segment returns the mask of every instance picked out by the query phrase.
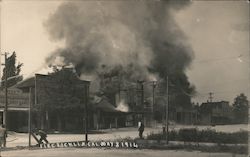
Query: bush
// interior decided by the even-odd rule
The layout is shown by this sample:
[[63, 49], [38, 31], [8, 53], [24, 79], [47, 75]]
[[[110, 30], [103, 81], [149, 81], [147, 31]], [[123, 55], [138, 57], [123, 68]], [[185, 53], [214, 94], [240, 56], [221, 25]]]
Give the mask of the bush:
[[[161, 140], [165, 140], [166, 136], [165, 134], [161, 133], [153, 134], [155, 133], [150, 133], [147, 137], [148, 140], [157, 140], [157, 141]], [[170, 131], [169, 132], [169, 140], [173, 140], [173, 141], [177, 139], [178, 137], [178, 132], [174, 130]]]
[[192, 141], [196, 142], [198, 139], [197, 140], [198, 134], [198, 130], [195, 128], [191, 128], [193, 129], [180, 129], [179, 132], [179, 136], [181, 141]]
[[148, 140], [155, 140], [159, 141], [160, 140], [164, 140], [165, 138], [163, 134], [164, 133], [160, 133], [154, 134], [155, 133], [150, 133], [147, 137]]
[[[179, 131], [175, 131], [173, 130], [169, 132], [169, 140], [174, 141], [196, 142], [209, 142], [221, 144], [247, 144], [248, 142], [248, 132], [246, 131], [242, 131], [231, 133], [219, 132], [215, 132], [217, 131], [209, 129], [203, 130], [199, 130], [195, 128], [190, 128], [192, 129], [180, 129]], [[151, 134], [147, 136], [147, 139], [152, 140], [163, 140], [165, 139], [165, 135], [162, 133], [155, 134], [151, 133]]]
[[216, 140], [218, 137], [215, 130], [208, 129], [204, 130], [198, 131], [198, 138], [197, 136], [198, 142], [216, 142]]

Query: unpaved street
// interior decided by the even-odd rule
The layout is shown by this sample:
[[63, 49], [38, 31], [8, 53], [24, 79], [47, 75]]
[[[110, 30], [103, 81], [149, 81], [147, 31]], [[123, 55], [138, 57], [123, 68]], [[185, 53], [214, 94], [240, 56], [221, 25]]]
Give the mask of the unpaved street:
[[56, 149], [49, 149], [29, 150], [7, 151], [2, 152], [2, 157], [91, 157], [124, 157], [128, 157], [126, 156], [133, 157], [244, 157], [247, 155], [236, 155], [228, 153], [206, 153], [195, 151], [185, 151], [163, 150], [165, 151], [157, 150], [132, 150], [110, 149], [105, 149], [83, 148], [58, 148]]
[[[109, 130], [111, 129], [103, 130], [105, 132], [101, 134], [90, 134], [89, 136], [89, 140], [93, 141], [98, 140], [111, 140], [129, 137], [134, 138], [138, 137], [138, 132], [137, 128], [118, 128], [120, 129], [115, 129]], [[212, 127], [210, 126], [187, 126], [177, 125], [175, 126], [171, 126], [170, 129], [177, 129], [175, 130], [182, 128], [198, 127], [198, 129], [204, 129], [208, 128], [215, 129], [218, 131], [229, 132], [233, 132], [243, 130], [248, 130], [247, 125], [224, 125]], [[84, 134], [49, 134], [48, 137], [49, 142], [53, 143], [54, 142], [62, 142], [77, 141], [81, 141], [85, 140], [85, 138]], [[7, 143], [7, 147], [26, 146], [28, 145], [28, 134], [20, 133], [13, 133], [9, 135], [8, 134]], [[145, 136], [153, 132], [161, 132], [162, 130], [160, 126], [159, 126], [155, 128], [146, 128], [144, 132], [144, 136]], [[32, 140], [32, 144], [36, 144], [36, 143], [33, 138]]]

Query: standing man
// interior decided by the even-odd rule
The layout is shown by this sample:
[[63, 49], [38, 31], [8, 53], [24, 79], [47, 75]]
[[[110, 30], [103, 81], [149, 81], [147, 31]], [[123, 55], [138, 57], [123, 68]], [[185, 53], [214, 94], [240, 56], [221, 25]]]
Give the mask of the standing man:
[[0, 127], [0, 146], [2, 147], [6, 147], [6, 144], [7, 132], [4, 124], [3, 123]]
[[141, 123], [138, 130], [139, 131], [139, 135], [140, 139], [143, 139], [144, 125], [142, 122]]

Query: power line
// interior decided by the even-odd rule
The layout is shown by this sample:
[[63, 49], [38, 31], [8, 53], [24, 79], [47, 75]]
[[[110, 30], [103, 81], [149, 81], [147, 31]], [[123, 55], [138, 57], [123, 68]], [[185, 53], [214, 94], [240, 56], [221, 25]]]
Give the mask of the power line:
[[[247, 91], [250, 89], [244, 89], [244, 90], [238, 91], [229, 91], [217, 92], [213, 92], [213, 95], [216, 95], [214, 94], [219, 95], [223, 95], [235, 93], [235, 94], [239, 93], [243, 93], [243, 91], [245, 91], [247, 94]], [[209, 92], [206, 92], [202, 93], [198, 92], [193, 96], [196, 97], [207, 97], [207, 94], [209, 94]]]
[[[240, 56], [236, 56], [226, 57], [220, 58], [206, 59], [197, 60], [193, 60], [193, 63], [206, 63], [220, 61], [237, 60], [240, 62], [248, 61], [249, 62], [248, 56], [246, 57], [243, 56], [247, 56], [245, 55], [238, 55]], [[244, 61], [242, 58], [244, 57]]]
[[[243, 83], [240, 81], [250, 81], [250, 79], [248, 78], [243, 78], [241, 79], [228, 80], [224, 80], [220, 82], [213, 82], [213, 85], [216, 85], [216, 87], [219, 87], [234, 83]], [[198, 86], [200, 87], [208, 87], [205, 85], [201, 85], [203, 86]], [[205, 88], [201, 88], [203, 89]]]

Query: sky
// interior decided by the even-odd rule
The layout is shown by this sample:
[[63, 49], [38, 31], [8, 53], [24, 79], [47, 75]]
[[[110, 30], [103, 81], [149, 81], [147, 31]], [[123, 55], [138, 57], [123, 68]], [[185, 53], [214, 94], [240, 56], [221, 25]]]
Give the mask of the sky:
[[[194, 58], [190, 66], [186, 72], [191, 83], [195, 85], [197, 93], [192, 100], [195, 102], [202, 102], [207, 101], [209, 92], [213, 93], [214, 101], [226, 100], [232, 103], [234, 98], [238, 95], [243, 92], [250, 98], [250, 87], [249, 83], [250, 79], [249, 40], [249, 3], [245, 1], [197, 1], [193, 0], [191, 4], [173, 15], [177, 23], [185, 34], [194, 52]], [[2, 0], [1, 5], [1, 52], [11, 52], [16, 51], [18, 61], [24, 64], [22, 72], [25, 78], [33, 75], [38, 72], [43, 73], [47, 70], [41, 70], [46, 67], [45, 58], [53, 52], [57, 48], [63, 45], [63, 41], [60, 42], [51, 40], [44, 26], [44, 23], [63, 1], [59, 0], [44, 1], [34, 0], [19, 1], [11, 0]], [[3, 62], [3, 55], [1, 60]]]

